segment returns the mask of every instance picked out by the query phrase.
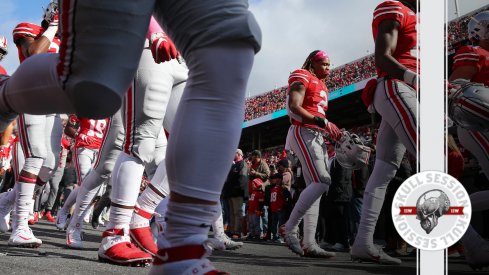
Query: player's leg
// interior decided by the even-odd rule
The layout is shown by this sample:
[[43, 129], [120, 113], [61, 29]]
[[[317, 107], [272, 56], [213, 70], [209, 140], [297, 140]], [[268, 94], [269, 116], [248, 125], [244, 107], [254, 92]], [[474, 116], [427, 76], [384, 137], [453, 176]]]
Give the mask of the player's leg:
[[[489, 175], [489, 134], [487, 133], [471, 131], [458, 127], [457, 132], [459, 140], [462, 146], [469, 151], [475, 156], [485, 175]], [[480, 268], [489, 264], [489, 242], [481, 237], [471, 225], [461, 239], [465, 249], [464, 253], [468, 264], [474, 268]], [[481, 191], [471, 194], [470, 199], [471, 199], [472, 211], [483, 211], [489, 209], [489, 191]]]
[[[315, 235], [319, 211], [319, 200], [323, 193], [327, 192], [331, 183], [331, 179], [327, 167], [327, 161], [328, 157], [321, 133], [307, 128], [295, 126], [291, 126], [287, 136], [287, 142], [292, 150], [298, 157], [302, 165], [305, 180], [307, 186], [301, 194], [285, 226], [285, 239], [290, 249], [295, 253], [302, 255], [328, 258], [334, 256], [334, 253], [328, 252], [320, 249], [315, 240]], [[297, 236], [299, 223], [304, 217], [304, 232], [303, 247], [301, 247]]]
[[41, 245], [42, 241], [34, 236], [28, 225], [28, 218], [29, 212], [32, 208], [34, 190], [41, 167], [47, 155], [44, 131], [46, 120], [46, 116], [22, 115], [19, 118], [19, 133], [20, 141], [25, 157], [25, 162], [16, 183], [15, 215], [14, 216], [13, 230], [9, 241], [9, 245], [18, 246], [37, 247]]
[[100, 147], [99, 152], [93, 167], [83, 181], [81, 185], [78, 189], [78, 193], [76, 199], [75, 209], [69, 225], [67, 229], [67, 243], [68, 247], [78, 249], [83, 247], [81, 236], [83, 229], [83, 218], [90, 204], [101, 186], [109, 181], [115, 162], [121, 150], [124, 134], [121, 112], [119, 111], [110, 118]]
[[388, 264], [401, 264], [400, 260], [389, 256], [379, 249], [374, 246], [373, 239], [375, 228], [384, 200], [387, 187], [389, 183], [395, 175], [401, 162], [406, 150], [404, 143], [416, 153], [416, 136], [409, 138], [409, 130], [405, 130], [404, 126], [406, 122], [399, 121], [398, 115], [410, 113], [415, 107], [409, 110], [401, 112], [398, 105], [394, 104], [399, 98], [393, 98], [390, 93], [389, 89], [393, 89], [400, 82], [389, 80], [386, 83], [380, 82], [377, 88], [374, 99], [375, 108], [380, 112], [383, 117], [379, 130], [377, 140], [379, 141], [376, 150], [376, 159], [374, 168], [369, 178], [363, 197], [363, 204], [361, 218], [356, 238], [351, 251], [352, 257], [364, 260], [378, 262]]

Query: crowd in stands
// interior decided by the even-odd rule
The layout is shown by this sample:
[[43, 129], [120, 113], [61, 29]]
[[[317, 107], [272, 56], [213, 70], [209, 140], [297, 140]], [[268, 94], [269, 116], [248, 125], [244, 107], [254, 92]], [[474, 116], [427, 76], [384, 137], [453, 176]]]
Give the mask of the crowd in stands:
[[[328, 91], [334, 91], [346, 86], [356, 83], [362, 80], [367, 79], [376, 75], [374, 59], [373, 54], [333, 69], [327, 81]], [[246, 109], [244, 121], [247, 121], [270, 114], [274, 112], [285, 108], [285, 103], [287, 86], [285, 86], [257, 96], [251, 97], [246, 100]], [[463, 40], [467, 39], [467, 25], [472, 15], [481, 11], [489, 9], [489, 5], [477, 10], [457, 19], [450, 21], [448, 27], [448, 39], [449, 45], [456, 44]]]

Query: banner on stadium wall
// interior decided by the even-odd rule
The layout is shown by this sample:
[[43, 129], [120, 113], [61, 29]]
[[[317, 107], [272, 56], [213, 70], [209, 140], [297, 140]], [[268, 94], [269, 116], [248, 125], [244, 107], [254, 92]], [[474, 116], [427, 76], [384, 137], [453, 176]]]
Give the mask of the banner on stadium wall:
[[[369, 78], [342, 88], [329, 93], [328, 101], [332, 101], [339, 98], [358, 91], [362, 90], [365, 86], [368, 81], [373, 78]], [[244, 121], [241, 128], [246, 128], [285, 116], [287, 115], [286, 109], [281, 109], [283, 110], [276, 111], [270, 114], [248, 121]]]

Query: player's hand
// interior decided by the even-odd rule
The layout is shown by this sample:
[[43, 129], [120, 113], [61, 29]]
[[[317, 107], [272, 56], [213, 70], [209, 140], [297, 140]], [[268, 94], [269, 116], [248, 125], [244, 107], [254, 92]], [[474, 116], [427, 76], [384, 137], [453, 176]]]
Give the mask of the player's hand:
[[177, 58], [179, 55], [177, 50], [174, 44], [168, 36], [162, 32], [157, 33], [152, 33], [150, 40], [150, 46], [153, 57], [156, 63], [160, 63], [166, 61]]
[[58, 12], [54, 12], [56, 13], [53, 13], [51, 17], [47, 20], [46, 20], [51, 28], [51, 26], [57, 27], [59, 23], [59, 16]]
[[1, 145], [0, 148], [0, 158], [8, 158], [9, 154], [9, 150], [7, 146], [3, 145]]
[[84, 142], [89, 145], [95, 142], [95, 139], [93, 137], [87, 136], [88, 135], [81, 133], [83, 134], [79, 134], [78, 137]]
[[337, 141], [342, 137], [342, 133], [337, 126], [333, 123], [328, 121], [325, 128], [329, 135], [333, 140]]
[[469, 83], [469, 81], [465, 79], [456, 79], [456, 80], [449, 82], [448, 81], [447, 87], [448, 97], [451, 98], [455, 93], [457, 91], [464, 85], [468, 83]]

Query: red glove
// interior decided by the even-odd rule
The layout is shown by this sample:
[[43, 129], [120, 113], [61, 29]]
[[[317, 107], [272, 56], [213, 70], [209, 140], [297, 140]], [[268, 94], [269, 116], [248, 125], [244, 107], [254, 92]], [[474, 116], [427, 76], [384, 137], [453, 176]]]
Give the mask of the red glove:
[[49, 26], [58, 26], [59, 22], [59, 16], [57, 11], [50, 19], [48, 22], [49, 24]]
[[372, 79], [367, 82], [367, 83], [364, 89], [363, 89], [361, 97], [364, 104], [366, 106], [369, 113], [375, 113], [375, 109], [373, 106], [373, 101], [375, 92], [377, 85], [377, 81], [376, 79]]
[[95, 142], [95, 139], [92, 137], [88, 136], [84, 134], [79, 134], [78, 137], [79, 138], [88, 145], [89, 145]]
[[174, 44], [168, 36], [162, 32], [154, 33], [151, 35], [150, 44], [151, 51], [154, 59], [157, 64], [166, 61], [177, 58], [179, 55], [177, 50]]
[[337, 141], [342, 137], [342, 133], [339, 129], [334, 123], [330, 122], [328, 122], [325, 127], [327, 132], [328, 132], [330, 136], [333, 140]]
[[9, 147], [8, 147], [5, 145], [1, 145], [0, 148], [0, 158], [8, 158], [8, 157], [10, 153]]

